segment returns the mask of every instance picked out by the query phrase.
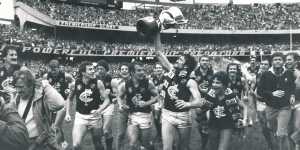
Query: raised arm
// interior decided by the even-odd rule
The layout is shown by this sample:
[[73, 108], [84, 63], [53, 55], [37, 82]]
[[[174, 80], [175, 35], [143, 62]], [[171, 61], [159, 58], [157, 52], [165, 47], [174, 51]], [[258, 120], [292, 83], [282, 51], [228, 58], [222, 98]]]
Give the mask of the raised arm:
[[155, 53], [157, 58], [162, 65], [167, 71], [171, 71], [173, 69], [173, 65], [172, 65], [164, 54], [163, 55], [162, 48], [160, 35], [159, 31], [154, 37]]

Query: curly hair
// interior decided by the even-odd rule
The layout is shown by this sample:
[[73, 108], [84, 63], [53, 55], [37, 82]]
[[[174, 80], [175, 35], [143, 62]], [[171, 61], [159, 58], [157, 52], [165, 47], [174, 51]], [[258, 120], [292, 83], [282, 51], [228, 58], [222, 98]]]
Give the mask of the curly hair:
[[32, 73], [31, 71], [27, 70], [19, 70], [21, 71], [17, 71], [15, 75], [15, 82], [19, 81], [19, 80], [23, 81], [28, 88], [34, 88], [37, 82], [36, 81], [35, 77]]
[[19, 53], [18, 49], [19, 51], [19, 47], [13, 45], [9, 45], [5, 47], [4, 48], [2, 52], [2, 57], [6, 57], [8, 53], [9, 50], [15, 50], [17, 53], [18, 55]]
[[197, 64], [197, 62], [195, 58], [189, 54], [183, 54], [183, 56], [185, 60], [184, 66], [188, 67], [187, 68], [188, 74], [189, 74], [196, 68]]
[[107, 62], [108, 61], [102, 60], [101, 60], [97, 62], [97, 66], [101, 66], [105, 68], [106, 71], [109, 71], [109, 66]]
[[229, 72], [229, 68], [232, 66], [236, 66], [237, 68], [237, 75], [241, 77], [242, 75], [241, 66], [239, 64], [235, 63], [229, 63], [227, 66], [226, 70], [227, 74]]

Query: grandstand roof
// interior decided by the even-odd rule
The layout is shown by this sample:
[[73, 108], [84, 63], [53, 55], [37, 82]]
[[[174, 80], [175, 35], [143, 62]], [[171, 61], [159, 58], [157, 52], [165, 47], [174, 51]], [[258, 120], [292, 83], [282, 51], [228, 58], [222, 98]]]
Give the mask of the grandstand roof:
[[14, 19], [15, 12], [14, 9], [14, 4], [15, 4], [13, 0], [0, 0], [0, 24], [9, 22]]

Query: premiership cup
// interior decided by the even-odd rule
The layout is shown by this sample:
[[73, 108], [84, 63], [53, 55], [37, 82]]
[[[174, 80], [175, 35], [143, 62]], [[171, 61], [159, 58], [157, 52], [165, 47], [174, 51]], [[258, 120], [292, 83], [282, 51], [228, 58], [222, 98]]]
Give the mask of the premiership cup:
[[151, 16], [145, 17], [138, 20], [136, 25], [137, 31], [137, 32], [143, 36], [151, 36], [156, 33], [166, 29], [173, 28], [174, 28], [178, 25], [184, 24], [188, 22], [187, 21], [184, 17], [180, 9], [176, 7], [170, 7], [169, 9], [165, 10], [162, 11], [159, 16], [158, 19]]
[[160, 32], [161, 28], [161, 24], [160, 24], [159, 20], [158, 20], [151, 16], [147, 16], [149, 17], [145, 17], [138, 20], [136, 26], [137, 31], [140, 35], [145, 36], [151, 36], [156, 33], [159, 32]]

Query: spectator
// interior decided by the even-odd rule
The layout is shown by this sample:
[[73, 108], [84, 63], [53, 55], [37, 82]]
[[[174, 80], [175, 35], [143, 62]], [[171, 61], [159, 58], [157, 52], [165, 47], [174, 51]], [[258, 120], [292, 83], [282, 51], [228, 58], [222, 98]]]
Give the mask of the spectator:
[[17, 96], [14, 100], [17, 105], [18, 112], [19, 114], [25, 122], [26, 127], [29, 134], [30, 140], [30, 145], [29, 149], [31, 150], [42, 149], [47, 150], [60, 149], [55, 138], [55, 129], [51, 127], [51, 123], [50, 112], [58, 111], [64, 107], [64, 102], [63, 98], [53, 87], [48, 84], [50, 83], [36, 81], [33, 75], [29, 70], [24, 71], [17, 72], [16, 79]]
[[[29, 145], [29, 138], [27, 130], [25, 125], [23, 121], [19, 115], [16, 109], [14, 104], [10, 103], [7, 104], [3, 97], [1, 96], [0, 98], [0, 132], [1, 136], [0, 137], [0, 141], [1, 149], [10, 150], [14, 150], [27, 149]], [[2, 95], [6, 93], [2, 93], [0, 94]]]

